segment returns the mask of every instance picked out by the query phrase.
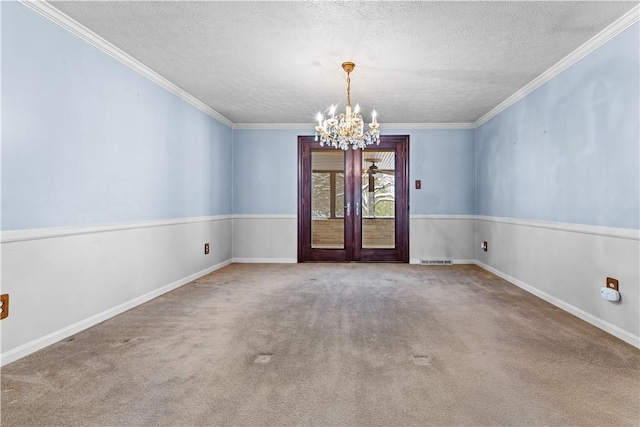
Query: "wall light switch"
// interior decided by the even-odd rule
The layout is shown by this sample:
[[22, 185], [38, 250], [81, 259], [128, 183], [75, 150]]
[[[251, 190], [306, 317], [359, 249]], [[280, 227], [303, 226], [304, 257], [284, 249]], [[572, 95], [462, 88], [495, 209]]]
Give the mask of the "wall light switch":
[[415, 188], [417, 189], [421, 189], [421, 180], [415, 180]]

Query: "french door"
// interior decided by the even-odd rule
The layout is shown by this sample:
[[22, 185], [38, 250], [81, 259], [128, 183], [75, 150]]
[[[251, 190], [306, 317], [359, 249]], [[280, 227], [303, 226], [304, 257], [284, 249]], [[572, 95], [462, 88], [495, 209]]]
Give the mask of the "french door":
[[361, 261], [408, 262], [408, 136], [381, 136], [380, 145], [373, 145], [364, 150], [342, 150], [319, 145], [312, 136], [298, 136], [298, 261]]

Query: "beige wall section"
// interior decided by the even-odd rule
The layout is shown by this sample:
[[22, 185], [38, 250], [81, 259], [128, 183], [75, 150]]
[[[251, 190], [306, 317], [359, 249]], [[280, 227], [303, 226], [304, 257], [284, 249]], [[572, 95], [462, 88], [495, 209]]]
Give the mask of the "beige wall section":
[[[364, 248], [393, 248], [395, 245], [395, 218], [363, 218], [363, 225], [362, 236]], [[344, 247], [344, 220], [340, 218], [338, 219], [316, 219], [312, 220], [312, 243], [313, 247], [321, 248], [326, 247], [331, 248]]]
[[[2, 292], [10, 294], [10, 316], [2, 321], [1, 352], [1, 363], [5, 364], [31, 353], [189, 282], [230, 262], [232, 222], [231, 217], [206, 217], [193, 220], [144, 223], [93, 227], [11, 231], [2, 233]], [[210, 255], [204, 255], [204, 242], [210, 242]]]
[[344, 247], [344, 219], [340, 218], [336, 219], [312, 219], [312, 247], [317, 248], [340, 248]]
[[362, 244], [363, 248], [395, 248], [395, 218], [363, 218], [362, 223]]
[[233, 262], [254, 262], [293, 263], [297, 262], [297, 215], [235, 215], [233, 222]]
[[[640, 346], [640, 243], [638, 230], [616, 229], [599, 227], [479, 217], [476, 224], [476, 258], [479, 264], [534, 294], [636, 346]], [[613, 277], [619, 280], [622, 299], [619, 303], [612, 303], [602, 298], [598, 292], [605, 284], [606, 277]], [[488, 241], [488, 252], [481, 251], [480, 244], [484, 241]]]
[[473, 262], [475, 255], [474, 247], [475, 243], [474, 235], [475, 225], [475, 216], [445, 216], [411, 215], [410, 220], [410, 245], [409, 250], [411, 263], [420, 263], [420, 260], [449, 260], [460, 263], [466, 263]]

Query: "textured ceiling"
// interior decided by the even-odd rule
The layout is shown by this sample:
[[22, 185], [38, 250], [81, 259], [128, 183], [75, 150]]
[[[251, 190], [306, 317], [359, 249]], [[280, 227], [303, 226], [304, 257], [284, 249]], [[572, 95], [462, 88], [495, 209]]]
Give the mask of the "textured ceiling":
[[492, 2], [154, 2], [77, 2], [51, 4], [235, 123], [313, 123], [316, 113], [334, 103], [344, 104], [346, 97], [346, 77], [340, 64], [349, 59], [357, 64], [352, 76], [352, 101], [360, 103], [367, 120], [371, 109], [376, 108], [381, 123], [469, 123], [475, 121], [634, 7], [639, 2]]

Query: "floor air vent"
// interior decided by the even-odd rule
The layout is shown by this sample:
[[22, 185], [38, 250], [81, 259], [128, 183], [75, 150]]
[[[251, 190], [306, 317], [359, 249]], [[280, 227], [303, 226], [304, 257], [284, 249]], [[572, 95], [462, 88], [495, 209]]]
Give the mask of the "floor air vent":
[[451, 265], [453, 264], [452, 260], [427, 260], [421, 259], [420, 262], [421, 265]]

